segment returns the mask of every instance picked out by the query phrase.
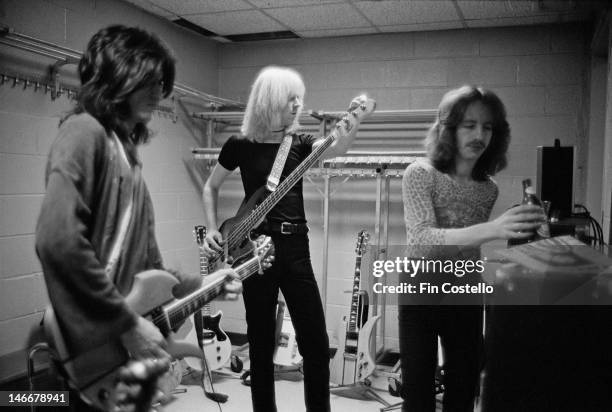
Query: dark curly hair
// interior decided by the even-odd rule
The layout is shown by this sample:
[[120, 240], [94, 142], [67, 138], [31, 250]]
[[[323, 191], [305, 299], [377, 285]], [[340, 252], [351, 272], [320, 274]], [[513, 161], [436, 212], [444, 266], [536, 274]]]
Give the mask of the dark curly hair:
[[133, 130], [127, 130], [126, 120], [131, 116], [128, 100], [129, 96], [138, 89], [163, 82], [162, 94], [165, 99], [173, 90], [175, 75], [175, 59], [170, 51], [157, 36], [139, 28], [113, 25], [99, 31], [90, 40], [78, 66], [81, 87], [76, 107], [72, 113], [87, 112], [96, 118], [108, 132], [115, 131], [121, 139], [129, 139], [135, 144], [147, 142], [151, 134], [145, 124], [138, 123]]
[[438, 109], [437, 119], [430, 129], [425, 142], [428, 156], [434, 167], [443, 173], [452, 173], [455, 169], [455, 158], [457, 150], [456, 130], [462, 121], [467, 108], [473, 102], [480, 101], [490, 110], [492, 117], [492, 134], [490, 143], [476, 163], [472, 172], [472, 179], [482, 181], [502, 170], [507, 166], [507, 159], [506, 155], [510, 141], [510, 128], [506, 118], [506, 110], [504, 105], [497, 95], [491, 91], [478, 87], [466, 85], [448, 92], [444, 95]]

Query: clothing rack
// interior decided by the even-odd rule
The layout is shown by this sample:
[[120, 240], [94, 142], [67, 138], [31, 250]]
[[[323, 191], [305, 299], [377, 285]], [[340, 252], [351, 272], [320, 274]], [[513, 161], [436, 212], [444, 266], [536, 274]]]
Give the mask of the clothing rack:
[[[54, 59], [55, 63], [50, 66], [49, 77], [48, 81], [30, 79], [24, 76], [13, 74], [2, 74], [3, 84], [7, 80], [11, 80], [17, 84], [22, 83], [27, 87], [31, 83], [35, 88], [42, 87], [49, 92], [53, 101], [64, 93], [75, 96], [77, 91], [62, 84], [60, 80], [59, 68], [68, 64], [77, 64], [82, 56], [82, 52], [16, 32], [11, 27], [1, 27], [0, 32], [0, 44]], [[244, 103], [211, 95], [175, 81], [173, 100], [188, 97], [207, 102], [210, 108], [216, 110], [223, 108], [241, 109], [245, 107]], [[176, 120], [176, 107], [173, 107], [172, 111]], [[169, 111], [162, 108], [161, 111]]]

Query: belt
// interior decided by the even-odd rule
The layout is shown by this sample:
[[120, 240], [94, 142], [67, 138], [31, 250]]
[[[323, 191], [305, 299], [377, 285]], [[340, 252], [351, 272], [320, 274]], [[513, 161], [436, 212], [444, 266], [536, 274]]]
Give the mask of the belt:
[[267, 222], [259, 226], [258, 230], [264, 232], [275, 233], [279, 233], [284, 235], [297, 234], [308, 234], [309, 229], [306, 223], [274, 222]]

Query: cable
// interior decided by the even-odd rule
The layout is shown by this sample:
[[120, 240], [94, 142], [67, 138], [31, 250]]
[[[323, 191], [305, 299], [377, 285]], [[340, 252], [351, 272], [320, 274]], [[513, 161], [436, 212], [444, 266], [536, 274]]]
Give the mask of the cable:
[[573, 208], [579, 208], [584, 211], [580, 213], [573, 213], [572, 216], [585, 218], [589, 221], [589, 226], [593, 231], [592, 241], [592, 246], [599, 246], [599, 248], [603, 248], [606, 244], [605, 240], [604, 242], [603, 230], [601, 226], [597, 220], [593, 217], [588, 209], [584, 205], [580, 204], [575, 204]]
[[[225, 403], [228, 399], [227, 395], [219, 393], [215, 391], [213, 382], [212, 378], [212, 374], [208, 366], [207, 359], [202, 351], [202, 362], [203, 366], [202, 377], [202, 385], [205, 395], [210, 399], [216, 402], [218, 406], [220, 412], [222, 411], [221, 403]], [[206, 376], [208, 376], [212, 392], [206, 391], [205, 384]]]
[[[201, 312], [197, 311], [194, 315], [194, 328], [195, 328], [199, 346], [202, 352], [201, 361], [202, 359], [202, 387], [206, 397], [216, 402], [219, 408], [220, 412], [222, 412], [221, 403], [228, 401], [228, 396], [224, 394], [218, 393], [215, 391], [212, 378], [212, 374], [209, 368], [204, 351], [204, 337], [203, 333], [204, 327], [203, 320]], [[206, 376], [208, 376], [212, 392], [207, 391], [205, 386]]]

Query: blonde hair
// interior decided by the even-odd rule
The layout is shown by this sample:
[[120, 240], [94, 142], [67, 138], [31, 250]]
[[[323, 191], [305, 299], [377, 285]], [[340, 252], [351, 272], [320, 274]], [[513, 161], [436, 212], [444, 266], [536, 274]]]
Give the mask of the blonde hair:
[[[292, 95], [296, 95], [303, 101], [305, 86], [301, 75], [293, 69], [287, 67], [267, 66], [259, 72], [252, 86], [245, 112], [241, 129], [242, 135], [252, 138], [261, 138], [266, 136], [276, 127], [280, 127], [281, 114], [286, 107]], [[293, 132], [299, 128], [299, 118], [302, 108], [300, 105], [293, 124], [285, 132]]]

